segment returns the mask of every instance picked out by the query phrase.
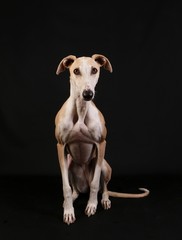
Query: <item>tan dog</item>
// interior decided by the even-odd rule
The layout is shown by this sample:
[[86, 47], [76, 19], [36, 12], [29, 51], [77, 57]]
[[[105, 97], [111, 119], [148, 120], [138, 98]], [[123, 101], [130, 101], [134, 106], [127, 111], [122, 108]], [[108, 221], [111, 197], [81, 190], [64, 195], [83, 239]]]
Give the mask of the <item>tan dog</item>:
[[86, 215], [90, 216], [96, 213], [98, 201], [98, 191], [102, 191], [102, 198], [101, 203], [104, 209], [109, 209], [111, 206], [111, 201], [109, 200], [109, 196], [117, 197], [136, 198], [148, 196], [149, 192], [146, 188], [139, 189], [145, 192], [136, 194], [111, 192], [107, 190], [107, 185], [111, 177], [112, 170], [111, 168], [105, 159], [106, 136], [107, 132], [104, 117], [92, 101], [95, 94], [95, 88], [99, 78], [100, 71], [100, 67], [103, 67], [110, 72], [112, 72], [112, 67], [110, 61], [104, 56], [99, 54], [95, 54], [91, 57], [82, 57], [76, 58], [76, 56], [70, 55], [61, 60], [56, 71], [57, 75], [64, 71], [65, 69], [69, 69], [70, 73], [70, 95], [69, 97], [57, 114], [55, 120], [55, 135], [58, 143], [57, 144], [58, 155], [62, 178], [64, 201], [63, 206], [64, 210], [63, 221], [68, 224], [75, 222], [75, 216], [73, 204], [74, 200], [78, 197], [79, 193], [84, 193], [89, 190], [89, 199], [85, 211]]

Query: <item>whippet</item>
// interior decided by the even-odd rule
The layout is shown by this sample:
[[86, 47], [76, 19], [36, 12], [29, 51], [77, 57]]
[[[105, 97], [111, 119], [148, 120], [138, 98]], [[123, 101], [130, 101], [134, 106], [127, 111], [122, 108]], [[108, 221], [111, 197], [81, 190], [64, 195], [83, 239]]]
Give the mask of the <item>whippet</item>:
[[106, 129], [104, 116], [102, 114], [96, 106], [93, 101], [95, 93], [95, 88], [99, 78], [100, 72], [100, 68], [103, 67], [110, 72], [112, 72], [112, 67], [110, 61], [103, 55], [95, 54], [90, 57], [77, 57], [73, 55], [70, 55], [62, 59], [57, 68], [56, 74], [58, 75], [65, 70], [69, 68], [70, 76], [70, 95], [56, 115], [55, 120], [55, 136], [57, 140], [57, 148], [62, 180], [63, 194], [64, 198], [63, 207], [64, 208], [63, 219], [65, 223], [70, 224], [76, 221], [73, 204], [74, 200], [82, 193], [89, 191], [89, 197], [85, 211], [86, 215], [90, 216], [95, 214], [98, 202], [98, 192], [101, 191], [102, 195], [101, 203], [104, 209], [109, 209], [111, 206], [111, 202], [109, 196], [115, 197], [136, 198], [144, 197], [149, 194], [149, 190], [144, 188], [140, 188], [141, 193], [119, 193], [107, 190], [107, 185], [111, 178], [112, 169], [104, 157], [105, 155], [107, 128]]

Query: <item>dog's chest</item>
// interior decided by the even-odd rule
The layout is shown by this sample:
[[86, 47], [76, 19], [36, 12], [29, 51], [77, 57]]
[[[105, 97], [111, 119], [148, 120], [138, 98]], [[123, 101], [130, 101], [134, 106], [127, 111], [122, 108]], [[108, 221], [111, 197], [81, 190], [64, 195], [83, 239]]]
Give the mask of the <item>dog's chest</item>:
[[76, 162], [80, 164], [88, 162], [93, 158], [94, 154], [94, 148], [95, 144], [94, 133], [92, 137], [92, 132], [94, 132], [94, 129], [89, 128], [82, 122], [78, 121], [73, 127], [71, 131], [70, 137], [68, 140], [68, 146], [69, 150], [74, 162]]
[[71, 142], [73, 143], [69, 143], [68, 146], [69, 152], [72, 157], [73, 162], [75, 162], [79, 164], [80, 165], [87, 163], [93, 158], [95, 153], [94, 150], [94, 144], [82, 142]]
[[94, 135], [95, 135], [95, 131], [97, 131], [97, 126], [95, 125], [90, 126], [85, 124], [85, 123], [81, 121], [77, 121], [74, 125], [73, 123], [73, 128], [70, 130], [71, 132], [69, 141], [73, 142], [84, 142], [91, 143], [95, 142]]

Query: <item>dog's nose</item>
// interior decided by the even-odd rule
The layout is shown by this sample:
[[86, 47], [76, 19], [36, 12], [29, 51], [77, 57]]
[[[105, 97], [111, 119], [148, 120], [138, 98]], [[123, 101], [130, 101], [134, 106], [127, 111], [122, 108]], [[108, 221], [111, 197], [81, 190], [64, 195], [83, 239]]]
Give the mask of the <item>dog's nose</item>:
[[85, 101], [90, 101], [93, 97], [93, 91], [89, 89], [88, 90], [84, 90], [82, 94], [83, 97]]

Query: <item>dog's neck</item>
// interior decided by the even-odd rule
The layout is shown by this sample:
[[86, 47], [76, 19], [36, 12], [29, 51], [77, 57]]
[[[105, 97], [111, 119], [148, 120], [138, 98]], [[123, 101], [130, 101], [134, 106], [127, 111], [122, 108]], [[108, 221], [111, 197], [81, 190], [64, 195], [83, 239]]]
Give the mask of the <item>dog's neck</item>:
[[78, 116], [78, 121], [83, 122], [84, 122], [86, 114], [87, 114], [88, 108], [90, 104], [90, 101], [86, 101], [82, 99], [84, 98], [78, 97], [76, 100], [76, 108]]
[[78, 92], [74, 90], [74, 87], [71, 83], [70, 88], [70, 97], [72, 100], [74, 106], [75, 106], [78, 117], [78, 121], [80, 122], [84, 122], [86, 114], [87, 114], [89, 106], [91, 103], [91, 101], [85, 101], [82, 97]]
[[84, 122], [86, 116], [88, 111], [89, 106], [91, 103], [91, 101], [86, 101], [80, 96], [74, 97], [76, 96], [70, 95], [70, 99], [71, 99], [74, 106], [75, 106], [78, 117], [78, 121], [80, 122]]

